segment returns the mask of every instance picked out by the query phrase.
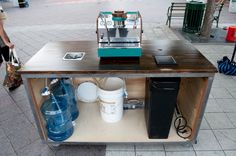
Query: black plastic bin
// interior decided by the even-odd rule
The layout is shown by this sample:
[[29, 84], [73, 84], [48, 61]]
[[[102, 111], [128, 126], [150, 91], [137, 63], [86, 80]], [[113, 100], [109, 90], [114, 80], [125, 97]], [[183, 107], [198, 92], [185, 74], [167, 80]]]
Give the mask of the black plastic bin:
[[203, 15], [204, 15], [205, 5], [204, 3], [200, 2], [190, 1], [192, 2], [187, 3], [186, 6], [184, 19], [183, 24], [183, 29], [181, 29], [185, 32], [192, 33], [196, 33], [200, 31], [202, 23]]
[[28, 0], [18, 0], [19, 7], [22, 8], [30, 6], [29, 5]]
[[151, 79], [147, 79], [146, 86], [146, 90], [145, 111], [145, 115], [148, 134], [149, 139], [164, 139], [168, 138], [169, 133], [176, 103], [179, 88], [180, 78], [149, 78]]

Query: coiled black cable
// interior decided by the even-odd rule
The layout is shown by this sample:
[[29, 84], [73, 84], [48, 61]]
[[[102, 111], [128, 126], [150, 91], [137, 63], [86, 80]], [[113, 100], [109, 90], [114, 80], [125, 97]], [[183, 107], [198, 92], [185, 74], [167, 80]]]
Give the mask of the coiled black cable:
[[187, 121], [183, 116], [180, 111], [178, 107], [178, 105], [176, 105], [176, 110], [175, 108], [176, 112], [175, 110], [176, 119], [174, 121], [174, 126], [176, 130], [177, 135], [182, 138], [186, 139], [190, 137], [192, 133], [192, 129], [191, 127], [187, 125]]

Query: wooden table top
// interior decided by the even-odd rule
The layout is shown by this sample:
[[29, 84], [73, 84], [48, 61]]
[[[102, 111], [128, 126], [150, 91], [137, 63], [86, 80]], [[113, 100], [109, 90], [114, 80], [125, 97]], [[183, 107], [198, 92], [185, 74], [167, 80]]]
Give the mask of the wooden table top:
[[[139, 74], [174, 73], [213, 73], [217, 72], [216, 68], [195, 48], [189, 43], [184, 42], [180, 40], [172, 41], [174, 40], [157, 40], [155, 41], [143, 41], [142, 46], [142, 55], [139, 60], [121, 60], [123, 61], [115, 60], [105, 61], [100, 59], [97, 55], [97, 51], [98, 45], [96, 41], [70, 41], [52, 42], [47, 44], [38, 52], [24, 65], [20, 71], [21, 74], [107, 74], [105, 73], [114, 74], [130, 74], [135, 73]], [[176, 61], [178, 65], [157, 65], [154, 59], [153, 55], [171, 55]], [[80, 61], [70, 61], [62, 59], [67, 51], [82, 51], [86, 52], [84, 58]]]

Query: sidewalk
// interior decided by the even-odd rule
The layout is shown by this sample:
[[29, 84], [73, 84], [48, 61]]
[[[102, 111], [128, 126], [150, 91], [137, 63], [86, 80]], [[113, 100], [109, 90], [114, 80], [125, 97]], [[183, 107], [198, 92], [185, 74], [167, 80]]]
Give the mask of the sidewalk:
[[[25, 91], [23, 86], [10, 93], [0, 85], [0, 156], [30, 156], [34, 155], [49, 156], [125, 156], [151, 156], [155, 155], [162, 156], [236, 156], [236, 77], [227, 76], [217, 73], [215, 77], [198, 138], [198, 144], [185, 144], [181, 145], [167, 144], [127, 144], [89, 145], [91, 146], [83, 145], [61, 146], [55, 149], [41, 143], [38, 134]], [[18, 52], [19, 56], [24, 63], [28, 60], [45, 44], [50, 41], [73, 40], [96, 40], [95, 27], [95, 21], [98, 11], [101, 9], [114, 7], [111, 0], [89, 0], [64, 0], [63, 3], [59, 0], [31, 0], [29, 8], [19, 9], [21, 8], [13, 7], [8, 3], [2, 3], [3, 7], [8, 14], [9, 19], [6, 22], [7, 31]], [[169, 28], [164, 25], [166, 18], [165, 13], [170, 1], [164, 3], [162, 7], [164, 12], [153, 14], [154, 12], [144, 13], [148, 16], [144, 23], [144, 40], [164, 39], [175, 40], [179, 38]], [[232, 44], [193, 44], [200, 51], [215, 65], [217, 61], [226, 55], [230, 58], [234, 47]], [[117, 4], [121, 3], [130, 6], [135, 1], [137, 1], [138, 5], [143, 5], [143, 11], [147, 11], [148, 5], [154, 10], [154, 4], [158, 5], [152, 0], [146, 2], [134, 0], [129, 3], [124, 0], [120, 1], [114, 0]], [[226, 23], [232, 23], [233, 20], [227, 16], [227, 8], [224, 8], [224, 13], [220, 22], [224, 26], [223, 20]], [[2, 84], [5, 73], [4, 65], [0, 70], [0, 83]], [[155, 17], [155, 21], [150, 20]], [[163, 17], [158, 19], [156, 17]]]

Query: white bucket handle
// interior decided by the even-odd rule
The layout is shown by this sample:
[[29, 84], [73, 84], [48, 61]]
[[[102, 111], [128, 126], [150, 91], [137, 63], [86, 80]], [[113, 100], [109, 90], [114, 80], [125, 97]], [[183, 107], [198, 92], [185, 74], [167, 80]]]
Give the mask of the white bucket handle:
[[128, 97], [128, 92], [127, 91], [125, 78], [122, 78], [123, 82], [123, 85], [124, 95], [127, 100]]
[[99, 104], [103, 104], [101, 103], [108, 104], [115, 104], [115, 102], [109, 102], [102, 100], [99, 98], [98, 99]]
[[[98, 80], [95, 78], [92, 79], [96, 82], [96, 85], [100, 88], [103, 88], [101, 87], [102, 85], [102, 84], [106, 82], [107, 78], [108, 77], [103, 77], [105, 78], [102, 78]], [[119, 78], [123, 80], [123, 84], [124, 96], [126, 98], [128, 98], [128, 92], [127, 91], [125, 78]]]

